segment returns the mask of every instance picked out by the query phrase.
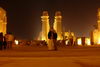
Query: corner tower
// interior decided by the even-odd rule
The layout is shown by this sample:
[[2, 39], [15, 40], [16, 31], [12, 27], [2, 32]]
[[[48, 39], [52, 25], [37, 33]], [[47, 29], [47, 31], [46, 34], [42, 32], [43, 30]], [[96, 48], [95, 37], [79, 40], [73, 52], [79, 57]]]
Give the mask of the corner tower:
[[92, 35], [91, 39], [93, 44], [100, 45], [100, 8], [98, 8], [98, 12], [97, 17], [98, 18], [97, 23], [97, 28], [93, 30], [92, 34], [91, 37]]
[[56, 31], [58, 35], [57, 41], [58, 40], [62, 40], [63, 39], [62, 34], [62, 16], [60, 11], [57, 11], [55, 14], [54, 24], [54, 28]]
[[2, 32], [4, 36], [6, 34], [7, 30], [7, 22], [6, 11], [2, 8], [0, 6], [0, 32]]
[[98, 24], [98, 30], [100, 30], [100, 7], [98, 10], [98, 22], [97, 20]]
[[47, 41], [48, 39], [48, 34], [50, 26], [49, 25], [49, 16], [47, 11], [43, 11], [43, 13], [41, 17], [42, 23], [42, 40], [43, 40]]

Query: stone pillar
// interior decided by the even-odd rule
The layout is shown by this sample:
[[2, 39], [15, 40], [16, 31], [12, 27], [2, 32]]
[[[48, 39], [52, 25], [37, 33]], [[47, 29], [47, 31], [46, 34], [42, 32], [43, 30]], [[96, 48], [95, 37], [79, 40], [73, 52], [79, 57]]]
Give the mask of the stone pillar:
[[54, 25], [55, 26], [53, 26], [56, 31], [58, 36], [57, 39], [58, 40], [62, 40], [63, 39], [62, 34], [62, 18], [60, 10], [59, 12], [58, 10], [55, 14]]
[[48, 39], [48, 34], [50, 26], [49, 25], [49, 16], [47, 11], [43, 11], [43, 15], [41, 16], [42, 24], [42, 40], [43, 40], [47, 41]]
[[0, 6], [0, 32], [2, 32], [4, 36], [6, 34], [7, 30], [7, 22], [6, 11], [2, 8]]
[[100, 7], [98, 10], [98, 22], [97, 20], [98, 24], [98, 30], [100, 30]]

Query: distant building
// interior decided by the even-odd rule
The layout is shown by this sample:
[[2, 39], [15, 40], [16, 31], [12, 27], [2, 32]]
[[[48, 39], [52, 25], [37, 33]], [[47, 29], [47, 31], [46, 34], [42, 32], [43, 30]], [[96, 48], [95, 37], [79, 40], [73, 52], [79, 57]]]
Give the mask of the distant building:
[[[62, 16], [60, 11], [57, 11], [55, 14], [53, 26], [54, 30], [56, 31], [58, 36], [57, 35], [57, 40], [64, 40], [64, 37], [66, 40], [66, 37], [71, 40], [72, 38], [73, 40], [73, 44], [75, 40], [75, 36], [73, 32], [66, 32], [62, 30]], [[47, 11], [43, 11], [43, 13], [41, 17], [42, 25], [42, 32], [40, 32], [38, 39], [38, 40], [42, 40], [45, 41], [43, 40], [48, 41], [48, 33], [50, 29], [51, 26], [50, 25], [48, 12]]]
[[58, 35], [57, 41], [58, 40], [62, 40], [63, 39], [62, 32], [62, 16], [60, 11], [57, 11], [55, 14], [54, 22], [53, 26]]
[[0, 6], [0, 32], [2, 32], [4, 36], [6, 34], [7, 30], [7, 22], [6, 11], [2, 8]]
[[81, 46], [90, 46], [91, 45], [91, 41], [89, 37], [77, 37], [76, 40], [76, 45]]
[[43, 11], [43, 15], [41, 16], [42, 24], [42, 36], [41, 34], [42, 38], [41, 36], [42, 40], [43, 40], [47, 41], [48, 39], [48, 33], [50, 28], [49, 21], [49, 16], [47, 11]]
[[66, 40], [66, 45], [72, 45], [70, 46], [75, 45], [76, 38], [74, 32], [69, 32], [71, 31], [67, 32], [64, 32], [64, 40]]

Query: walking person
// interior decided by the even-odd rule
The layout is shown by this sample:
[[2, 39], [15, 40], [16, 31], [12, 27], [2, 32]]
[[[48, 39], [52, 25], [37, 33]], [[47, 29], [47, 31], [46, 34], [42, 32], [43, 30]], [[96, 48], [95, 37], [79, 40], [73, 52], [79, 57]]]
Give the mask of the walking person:
[[0, 50], [2, 50], [3, 44], [3, 33], [0, 33]]

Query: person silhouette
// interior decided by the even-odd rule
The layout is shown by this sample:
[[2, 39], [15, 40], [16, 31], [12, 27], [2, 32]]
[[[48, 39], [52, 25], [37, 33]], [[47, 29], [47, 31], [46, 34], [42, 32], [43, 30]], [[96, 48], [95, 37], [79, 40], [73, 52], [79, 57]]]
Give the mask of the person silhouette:
[[3, 33], [1, 31], [0, 36], [0, 50], [2, 50], [3, 44]]
[[48, 40], [49, 38], [48, 45], [48, 50], [57, 50], [56, 39], [57, 41], [57, 35], [56, 31], [52, 28], [51, 28], [48, 34]]

